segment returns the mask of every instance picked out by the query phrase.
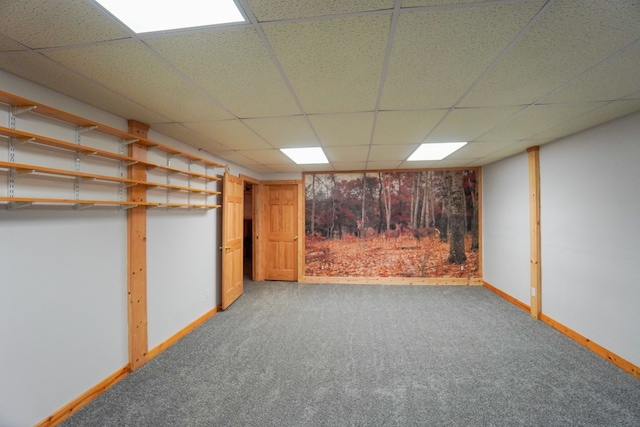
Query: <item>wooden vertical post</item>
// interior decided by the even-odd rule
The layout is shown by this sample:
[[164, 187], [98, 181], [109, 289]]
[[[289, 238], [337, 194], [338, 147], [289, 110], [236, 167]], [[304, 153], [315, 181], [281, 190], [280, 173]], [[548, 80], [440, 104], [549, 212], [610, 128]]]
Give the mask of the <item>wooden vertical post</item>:
[[[147, 273], [146, 250], [146, 206], [138, 206], [128, 210], [127, 224], [128, 232], [128, 313], [129, 345], [129, 361], [132, 372], [146, 363], [148, 350], [147, 319]], [[128, 188], [128, 201], [146, 203], [146, 189], [142, 184]], [[146, 138], [149, 129], [148, 125], [129, 119], [129, 133], [133, 134], [142, 138]], [[146, 166], [138, 164], [129, 166], [129, 178], [137, 180], [146, 181]], [[147, 148], [136, 143], [129, 145], [129, 156], [141, 160], [147, 160]]]
[[528, 155], [529, 174], [530, 232], [530, 294], [531, 296], [530, 313], [532, 317], [539, 319], [541, 312], [541, 268], [540, 257], [541, 253], [540, 238], [540, 176], [539, 147], [535, 146], [527, 149]]

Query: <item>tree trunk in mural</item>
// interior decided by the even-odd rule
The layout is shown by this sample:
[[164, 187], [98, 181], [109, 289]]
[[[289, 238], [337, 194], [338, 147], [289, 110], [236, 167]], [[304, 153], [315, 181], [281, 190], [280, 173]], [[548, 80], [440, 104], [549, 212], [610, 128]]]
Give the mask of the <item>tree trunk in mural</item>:
[[451, 186], [451, 179], [452, 171], [445, 171], [439, 178], [439, 182], [441, 190], [441, 195], [442, 201], [440, 222], [437, 227], [440, 232], [440, 240], [443, 242], [448, 242], [450, 202]]
[[463, 170], [452, 172], [450, 183], [450, 187], [449, 226], [449, 237], [450, 248], [448, 262], [454, 264], [465, 264], [466, 258], [464, 240], [466, 230], [465, 221], [466, 214], [465, 203], [465, 195], [463, 185]]
[[471, 238], [471, 243], [470, 250], [476, 252], [479, 250], [478, 215], [478, 210], [477, 183], [475, 173], [469, 172], [467, 174], [468, 186], [470, 193], [472, 205], [472, 211], [470, 228]]
[[312, 236], [315, 235], [315, 212], [316, 204], [315, 183], [315, 174], [313, 174], [312, 177], [312, 181], [311, 192], [312, 196], [311, 200], [312, 204], [311, 209], [311, 219], [310, 232]]

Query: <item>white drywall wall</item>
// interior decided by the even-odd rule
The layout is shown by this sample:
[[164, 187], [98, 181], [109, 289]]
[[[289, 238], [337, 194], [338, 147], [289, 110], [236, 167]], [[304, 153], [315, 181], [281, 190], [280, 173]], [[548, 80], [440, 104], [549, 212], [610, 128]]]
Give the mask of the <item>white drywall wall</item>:
[[530, 265], [529, 246], [529, 200], [528, 161], [526, 152], [482, 168], [482, 192], [483, 280], [529, 306], [530, 302], [528, 291]]

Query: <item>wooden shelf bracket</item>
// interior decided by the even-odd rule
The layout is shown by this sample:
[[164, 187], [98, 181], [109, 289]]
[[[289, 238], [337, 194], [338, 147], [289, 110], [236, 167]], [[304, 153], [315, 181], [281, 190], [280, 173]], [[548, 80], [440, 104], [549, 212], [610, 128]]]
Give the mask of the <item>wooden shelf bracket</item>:
[[78, 128], [78, 132], [81, 134], [92, 131], [98, 128], [98, 126], [96, 125], [92, 125], [90, 126], [79, 126]]

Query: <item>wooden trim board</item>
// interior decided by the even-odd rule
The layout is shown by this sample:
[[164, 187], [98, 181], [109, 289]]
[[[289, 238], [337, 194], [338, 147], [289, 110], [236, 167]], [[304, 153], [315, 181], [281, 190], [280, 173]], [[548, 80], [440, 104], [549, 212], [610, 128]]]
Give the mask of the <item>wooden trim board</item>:
[[620, 368], [639, 379], [640, 379], [640, 367], [639, 367], [617, 355], [586, 337], [569, 328], [546, 315], [542, 313], [540, 315], [540, 320], [592, 351], [603, 358], [609, 361]]
[[194, 330], [218, 312], [220, 308], [215, 306], [213, 309], [204, 314], [194, 321], [179, 331], [167, 340], [163, 342], [149, 351], [147, 357], [147, 361], [148, 361], [155, 357], [168, 348], [174, 344], [182, 338]]
[[128, 364], [117, 371], [58, 410], [51, 415], [35, 425], [35, 427], [55, 426], [62, 422], [109, 388], [121, 380], [131, 372], [129, 365]]
[[477, 286], [482, 285], [482, 278], [448, 278], [444, 277], [440, 278], [414, 277], [344, 277], [322, 276], [304, 276], [299, 279], [299, 283], [334, 284], [356, 284], [369, 285], [373, 284], [378, 285], [444, 285]]
[[531, 306], [530, 311], [531, 316], [539, 319], [542, 311], [541, 302], [541, 257], [540, 200], [540, 170], [539, 149], [538, 145], [527, 149], [528, 157], [529, 181], [530, 227], [530, 294], [531, 298], [530, 302]]
[[524, 303], [495, 287], [491, 285], [483, 280], [483, 286], [510, 302], [523, 310], [528, 313], [530, 313], [530, 307]]
[[[547, 324], [595, 353], [601, 357], [609, 361], [618, 367], [632, 375], [640, 379], [640, 368], [632, 363], [605, 348], [586, 337], [569, 328], [546, 315], [541, 313], [538, 319]], [[527, 312], [531, 309], [525, 304], [484, 281], [483, 286]]]

